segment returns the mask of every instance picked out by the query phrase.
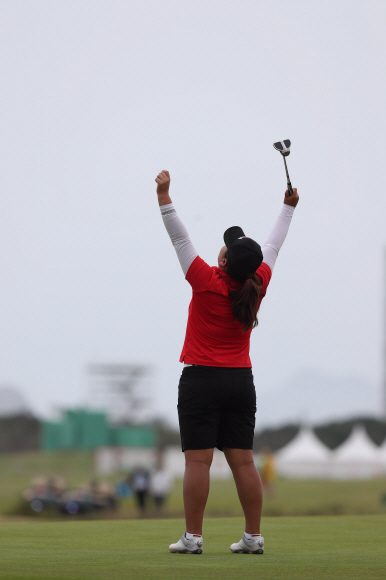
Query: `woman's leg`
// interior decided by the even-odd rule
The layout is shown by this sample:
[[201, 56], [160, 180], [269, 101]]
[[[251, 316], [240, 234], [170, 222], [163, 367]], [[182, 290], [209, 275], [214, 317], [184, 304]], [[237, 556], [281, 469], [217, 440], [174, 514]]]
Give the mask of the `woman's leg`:
[[213, 449], [206, 449], [202, 450], [185, 450], [185, 471], [183, 489], [184, 504], [186, 524], [186, 531], [189, 533], [202, 535], [202, 527], [203, 517], [209, 491], [209, 472], [213, 457]]
[[254, 463], [252, 450], [224, 448], [224, 453], [228, 463], [232, 471], [235, 481], [239, 498], [244, 512], [246, 525], [245, 532], [251, 534], [260, 534], [260, 524], [262, 507], [263, 493], [262, 485], [260, 477]]

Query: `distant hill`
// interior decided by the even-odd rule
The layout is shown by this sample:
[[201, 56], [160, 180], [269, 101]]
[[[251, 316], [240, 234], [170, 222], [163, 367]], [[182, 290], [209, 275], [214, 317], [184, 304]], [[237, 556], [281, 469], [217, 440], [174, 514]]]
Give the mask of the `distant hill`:
[[20, 390], [12, 386], [6, 385], [0, 385], [0, 417], [6, 417], [22, 415], [27, 415], [31, 414], [29, 406], [26, 400]]

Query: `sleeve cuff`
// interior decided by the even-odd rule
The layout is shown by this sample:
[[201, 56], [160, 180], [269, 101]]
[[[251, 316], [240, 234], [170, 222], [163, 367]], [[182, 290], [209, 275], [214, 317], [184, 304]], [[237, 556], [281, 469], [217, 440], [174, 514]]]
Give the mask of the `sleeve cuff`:
[[168, 214], [169, 213], [174, 210], [175, 210], [173, 203], [165, 205], [162, 206], [159, 206], [161, 214], [162, 215]]
[[283, 207], [282, 210], [284, 210], [288, 213], [286, 214], [292, 216], [294, 212], [295, 208], [293, 206], [289, 206], [288, 204], [283, 203]]

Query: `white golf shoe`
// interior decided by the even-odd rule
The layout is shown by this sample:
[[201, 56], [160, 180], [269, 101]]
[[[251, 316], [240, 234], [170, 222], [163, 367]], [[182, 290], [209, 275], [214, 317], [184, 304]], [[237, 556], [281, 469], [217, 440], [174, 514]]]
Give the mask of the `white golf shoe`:
[[169, 551], [172, 553], [195, 554], [201, 554], [203, 551], [203, 541], [202, 537], [195, 537], [191, 540], [186, 538], [184, 534], [178, 542], [169, 546]]
[[261, 536], [255, 537], [257, 538], [247, 539], [244, 534], [242, 539], [237, 543], [232, 544], [230, 547], [231, 552], [236, 553], [261, 554], [265, 553], [264, 552], [264, 538]]

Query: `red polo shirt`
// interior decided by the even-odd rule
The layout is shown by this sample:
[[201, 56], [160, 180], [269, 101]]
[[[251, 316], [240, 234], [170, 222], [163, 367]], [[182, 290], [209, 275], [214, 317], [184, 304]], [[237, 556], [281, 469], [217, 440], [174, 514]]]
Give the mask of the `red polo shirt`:
[[[252, 367], [249, 352], [251, 331], [243, 332], [239, 321], [234, 319], [231, 307], [231, 302], [228, 292], [229, 288], [236, 289], [240, 285], [223, 271], [217, 267], [210, 267], [198, 255], [190, 266], [185, 279], [191, 284], [193, 292], [192, 299], [189, 306], [189, 312], [185, 340], [180, 359], [181, 362], [206, 366], [225, 367]], [[259, 308], [271, 278], [271, 269], [263, 262], [256, 272], [262, 286], [258, 304]]]

